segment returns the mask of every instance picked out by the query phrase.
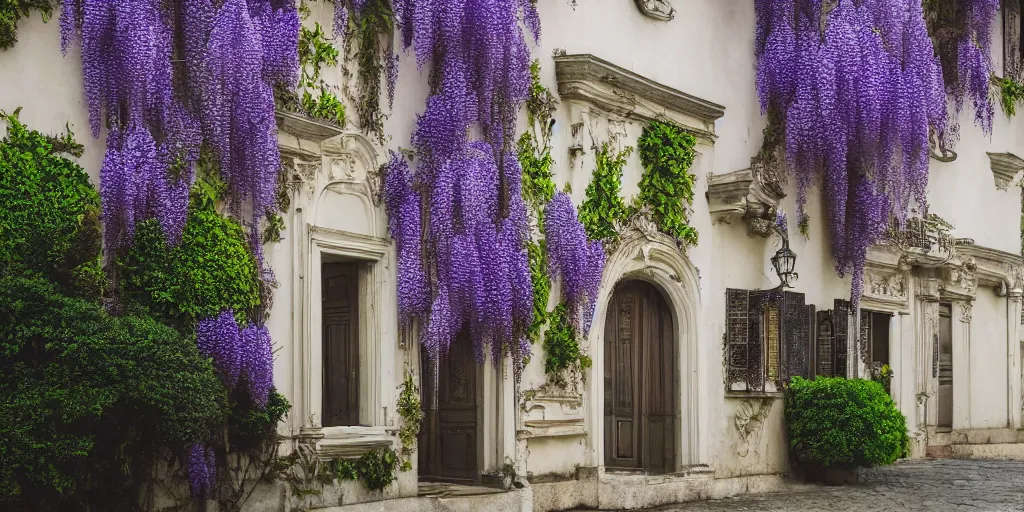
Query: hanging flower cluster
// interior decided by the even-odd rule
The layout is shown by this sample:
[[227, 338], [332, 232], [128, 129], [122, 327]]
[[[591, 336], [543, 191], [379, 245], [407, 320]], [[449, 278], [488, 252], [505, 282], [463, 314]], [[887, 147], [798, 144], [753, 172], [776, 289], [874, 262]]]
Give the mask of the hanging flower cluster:
[[[384, 192], [391, 218], [391, 234], [400, 250], [400, 314], [406, 321], [417, 316], [424, 322], [421, 338], [431, 358], [444, 357], [458, 335], [466, 331], [474, 342], [476, 358], [483, 360], [484, 345], [490, 344], [495, 363], [505, 353], [512, 354], [517, 377], [530, 348], [525, 332], [532, 322], [532, 293], [526, 246], [529, 230], [526, 207], [521, 194], [521, 170], [512, 148], [516, 116], [529, 92], [530, 54], [520, 23], [524, 19], [536, 38], [540, 35], [534, 3], [521, 0], [472, 0], [444, 3], [429, 0], [399, 0], [392, 3], [405, 46], [413, 47], [418, 65], [431, 65], [433, 92], [417, 122], [412, 141], [418, 165], [412, 178], [393, 157]], [[419, 216], [425, 216], [426, 226], [421, 234], [415, 225]], [[484, 138], [473, 141], [468, 134], [474, 126]], [[422, 214], [412, 213], [418, 203]]]
[[203, 355], [212, 358], [214, 366], [227, 386], [234, 387], [242, 376], [247, 381], [249, 394], [254, 403], [261, 409], [265, 409], [270, 391], [273, 387], [273, 364], [271, 338], [265, 325], [250, 325], [240, 330], [232, 310], [224, 310], [215, 316], [203, 319], [198, 322], [196, 337], [197, 346]]
[[[202, 145], [210, 148], [227, 189], [232, 212], [251, 228], [250, 239], [265, 284], [273, 282], [273, 273], [265, 266], [258, 224], [275, 201], [279, 158], [273, 89], [278, 86], [294, 88], [298, 78], [299, 15], [294, 0], [188, 0], [179, 4], [150, 0], [64, 0], [60, 23], [63, 52], [78, 42], [81, 46], [84, 86], [92, 134], [96, 137], [107, 127], [106, 155], [99, 175], [106, 243], [112, 252], [131, 243], [137, 223], [156, 216], [170, 245], [179, 243], [184, 227]], [[246, 376], [253, 402], [262, 409], [273, 386], [271, 343], [266, 327], [254, 324], [240, 330], [231, 310], [199, 322], [196, 335], [199, 349], [212, 359], [227, 387], [235, 386], [241, 374]], [[270, 308], [269, 287], [262, 296], [264, 308]]]
[[184, 1], [180, 10], [157, 0], [64, 0], [60, 24], [64, 52], [77, 42], [81, 44], [84, 85], [92, 134], [98, 138], [104, 125], [109, 131], [101, 184], [107, 247], [114, 248], [130, 242], [136, 222], [156, 215], [172, 244], [180, 238], [200, 145], [205, 141], [215, 152], [223, 179], [229, 186], [233, 210], [240, 216], [244, 205], [249, 205], [252, 220], [261, 218], [273, 202], [279, 160], [272, 88], [277, 84], [293, 88], [298, 76], [298, 12], [292, 0], [226, 0], [217, 8], [211, 0]]
[[191, 492], [193, 496], [209, 496], [216, 482], [216, 460], [214, 451], [200, 443], [193, 443], [189, 449], [188, 468], [188, 476]]
[[975, 121], [986, 134], [991, 134], [994, 109], [989, 93], [989, 85], [993, 70], [990, 47], [994, 21], [999, 9], [999, 0], [966, 0], [961, 3], [962, 28], [956, 42], [956, 57], [957, 67], [955, 71], [957, 79], [951, 88], [957, 112], [961, 111], [966, 96], [970, 98], [975, 115]]
[[947, 124], [946, 100], [940, 65], [928, 34], [920, 0], [841, 0], [835, 3], [821, 0], [757, 0], [757, 87], [763, 111], [776, 109], [784, 120], [787, 162], [798, 180], [798, 218], [803, 221], [807, 189], [821, 176], [831, 235], [831, 245], [838, 273], [853, 272], [852, 298], [855, 303], [861, 294], [863, 268], [867, 249], [881, 238], [892, 218], [903, 223], [912, 201], [924, 202], [929, 168], [929, 129], [942, 134]]
[[601, 241], [588, 241], [585, 230], [578, 218], [568, 193], [558, 192], [545, 208], [544, 221], [544, 232], [548, 254], [549, 270], [552, 280], [561, 277], [562, 283], [562, 297], [566, 304], [574, 324], [582, 327], [581, 332], [588, 333], [604, 268], [605, 256]]

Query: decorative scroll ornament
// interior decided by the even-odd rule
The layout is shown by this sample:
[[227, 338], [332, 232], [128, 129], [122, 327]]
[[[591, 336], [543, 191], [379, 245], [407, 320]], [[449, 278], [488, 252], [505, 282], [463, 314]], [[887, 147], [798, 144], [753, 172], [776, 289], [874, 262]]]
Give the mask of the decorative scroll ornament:
[[961, 315], [960, 320], [964, 323], [970, 323], [972, 320], [972, 315], [973, 303], [970, 301], [963, 301], [959, 302], [961, 309]]
[[674, 18], [675, 10], [667, 0], [635, 0], [637, 6], [641, 13], [648, 17], [661, 21], [670, 21]]
[[740, 435], [741, 441], [738, 451], [738, 456], [745, 457], [750, 453], [751, 443], [755, 449], [759, 445], [764, 423], [772, 409], [773, 399], [753, 399], [741, 401], [735, 416], [735, 426]]

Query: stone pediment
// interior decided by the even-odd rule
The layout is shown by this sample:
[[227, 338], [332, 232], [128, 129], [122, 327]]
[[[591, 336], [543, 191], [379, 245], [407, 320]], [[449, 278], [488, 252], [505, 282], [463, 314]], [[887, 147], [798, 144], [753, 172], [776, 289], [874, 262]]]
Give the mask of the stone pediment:
[[775, 211], [781, 200], [785, 195], [779, 182], [755, 171], [755, 167], [745, 169], [724, 174], [709, 174], [706, 196], [709, 204], [709, 211], [714, 222], [728, 222], [735, 217], [743, 217], [747, 222], [750, 233], [767, 237], [770, 233], [770, 226], [775, 220]]
[[670, 122], [690, 131], [693, 135], [710, 143], [715, 141], [715, 121], [724, 115], [725, 107], [659, 83], [590, 54], [555, 55], [555, 71], [559, 95], [563, 100], [580, 102], [591, 105], [597, 109], [630, 120]]

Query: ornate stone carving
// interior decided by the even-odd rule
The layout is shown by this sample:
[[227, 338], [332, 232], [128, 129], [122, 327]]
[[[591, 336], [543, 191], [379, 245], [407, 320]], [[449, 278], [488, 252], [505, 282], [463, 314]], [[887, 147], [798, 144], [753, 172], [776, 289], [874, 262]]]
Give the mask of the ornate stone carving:
[[750, 399], [741, 401], [737, 410], [734, 420], [734, 424], [740, 436], [741, 441], [737, 452], [739, 456], [746, 457], [749, 453], [752, 445], [755, 451], [760, 442], [764, 424], [773, 406], [774, 400], [766, 398], [767, 399]]
[[[555, 55], [555, 71], [559, 95], [564, 102], [573, 101], [590, 105], [598, 110], [627, 120], [652, 121], [666, 121], [676, 124], [699, 138], [711, 143], [715, 141], [714, 122], [724, 115], [724, 107], [714, 103], [682, 92], [654, 81], [594, 56], [586, 54]], [[574, 136], [573, 142], [574, 146], [579, 142]]]
[[721, 175], [709, 174], [707, 197], [713, 222], [728, 222], [735, 217], [741, 217], [747, 222], [750, 235], [766, 237], [771, 233], [770, 224], [774, 223], [776, 207], [785, 195], [779, 182], [769, 174], [755, 172], [754, 167]]
[[978, 284], [977, 271], [977, 265], [974, 257], [968, 257], [958, 264], [947, 265], [943, 269], [944, 284], [943, 289], [955, 292], [961, 292], [967, 295], [974, 296]]
[[635, 0], [637, 7], [645, 16], [661, 21], [669, 21], [674, 19], [675, 10], [667, 0]]
[[959, 303], [961, 311], [960, 321], [964, 323], [970, 323], [972, 320], [972, 313], [973, 305], [972, 301], [960, 301]]
[[1019, 184], [1024, 174], [1024, 159], [1008, 152], [1004, 153], [993, 153], [989, 152], [988, 154], [994, 179], [995, 185], [998, 190], [1006, 190]]
[[905, 279], [903, 273], [896, 273], [889, 275], [883, 275], [867, 272], [866, 275], [866, 289], [868, 294], [873, 296], [903, 299], [907, 299], [907, 290], [905, 284]]

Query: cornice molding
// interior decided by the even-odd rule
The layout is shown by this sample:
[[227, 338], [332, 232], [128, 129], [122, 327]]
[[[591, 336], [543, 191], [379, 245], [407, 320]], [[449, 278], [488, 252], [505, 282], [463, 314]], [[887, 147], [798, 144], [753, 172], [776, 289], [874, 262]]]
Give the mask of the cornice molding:
[[697, 137], [713, 143], [716, 138], [714, 122], [725, 114], [725, 107], [656, 82], [590, 54], [555, 55], [555, 71], [559, 94], [563, 100], [574, 100], [592, 105], [600, 110], [629, 119], [670, 122], [687, 130]]

